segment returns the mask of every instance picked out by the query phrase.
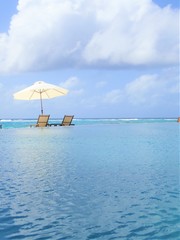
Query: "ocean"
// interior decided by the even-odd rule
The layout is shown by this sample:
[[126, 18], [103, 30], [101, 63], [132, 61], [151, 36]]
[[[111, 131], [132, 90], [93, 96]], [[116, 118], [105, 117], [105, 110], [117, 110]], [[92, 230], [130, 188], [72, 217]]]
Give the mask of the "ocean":
[[[130, 118], [102, 118], [104, 119], [96, 118], [89, 118], [91, 119], [85, 118], [75, 118], [72, 122], [76, 125], [85, 125], [109, 124], [113, 124], [132, 123], [162, 123], [177, 122], [177, 119], [173, 118], [144, 118], [140, 119], [136, 118], [128, 119]], [[3, 128], [29, 128], [30, 125], [35, 124], [37, 123], [37, 119], [0, 119], [0, 124], [2, 127]], [[50, 118], [49, 123], [61, 123], [62, 121], [62, 119], [51, 119]]]
[[0, 240], [13, 239], [38, 240], [45, 239], [62, 240], [66, 239], [79, 240], [88, 240], [92, 239], [103, 240], [121, 239], [126, 240], [137, 240], [180, 239], [179, 190], [179, 125], [175, 119], [74, 119], [75, 126], [65, 127], [30, 128], [29, 125], [35, 123], [35, 120], [14, 120], [1, 120], [2, 129], [0, 129]]

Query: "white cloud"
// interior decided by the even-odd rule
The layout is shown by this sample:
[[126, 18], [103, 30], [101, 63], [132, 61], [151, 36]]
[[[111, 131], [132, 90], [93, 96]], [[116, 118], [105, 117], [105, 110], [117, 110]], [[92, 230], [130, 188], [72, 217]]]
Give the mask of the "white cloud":
[[85, 59], [91, 64], [97, 64], [117, 66], [138, 65], [145, 65], [166, 64], [178, 62], [178, 49], [179, 45], [178, 40], [178, 19], [179, 15], [178, 12], [174, 12], [168, 7], [164, 9], [161, 9], [155, 5], [150, 1], [119, 1], [117, 5], [119, 12], [106, 26], [95, 33], [85, 49], [84, 54]]
[[103, 100], [105, 103], [115, 104], [120, 102], [122, 100], [123, 96], [123, 94], [121, 90], [119, 89], [114, 89], [116, 90], [109, 91], [105, 96]]
[[75, 96], [80, 96], [84, 94], [84, 89], [80, 86], [82, 85], [80, 80], [77, 77], [73, 76], [75, 77], [71, 77], [64, 82], [63, 82], [59, 85], [61, 86], [68, 89], [69, 90], [69, 94]]
[[0, 33], [0, 72], [49, 70], [67, 67], [110, 67], [139, 66], [156, 65], [177, 64], [179, 44], [178, 33], [179, 29], [178, 24], [179, 11], [167, 7], [162, 9], [149, 0], [115, 0], [111, 1], [107, 0], [37, 0], [19, 0], [18, 9], [18, 13], [12, 17], [11, 24], [8, 33]]
[[72, 77], [68, 78], [65, 82], [60, 83], [62, 84], [60, 85], [66, 88], [71, 89], [79, 85], [80, 85], [80, 80], [76, 77]]
[[147, 102], [148, 98], [152, 98], [151, 99], [155, 97], [157, 93], [156, 94], [157, 90], [159, 84], [157, 75], [143, 75], [130, 83], [126, 85], [125, 90], [127, 97], [131, 103], [136, 104], [140, 104], [146, 102]]
[[116, 104], [123, 103], [130, 104], [133, 106], [141, 106], [146, 103], [148, 107], [149, 106], [158, 105], [161, 101], [166, 102], [165, 101], [173, 96], [177, 96], [179, 92], [179, 74], [175, 73], [174, 69], [169, 69], [169, 74], [166, 69], [165, 71], [164, 71], [160, 74], [152, 74], [139, 76], [138, 78], [133, 80], [125, 85], [122, 89], [115, 89], [110, 91], [106, 93], [103, 99], [103, 102], [105, 102], [109, 104]]

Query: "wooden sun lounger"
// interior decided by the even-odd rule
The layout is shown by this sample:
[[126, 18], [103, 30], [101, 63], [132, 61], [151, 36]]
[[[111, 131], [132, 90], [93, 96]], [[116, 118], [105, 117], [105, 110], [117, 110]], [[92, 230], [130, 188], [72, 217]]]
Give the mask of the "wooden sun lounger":
[[47, 127], [48, 126], [48, 122], [50, 115], [39, 115], [37, 122], [38, 123], [34, 125], [30, 125], [30, 127]]
[[74, 115], [65, 115], [61, 123], [56, 123], [48, 124], [48, 126], [70, 126], [75, 124], [72, 124], [72, 121], [74, 117]]

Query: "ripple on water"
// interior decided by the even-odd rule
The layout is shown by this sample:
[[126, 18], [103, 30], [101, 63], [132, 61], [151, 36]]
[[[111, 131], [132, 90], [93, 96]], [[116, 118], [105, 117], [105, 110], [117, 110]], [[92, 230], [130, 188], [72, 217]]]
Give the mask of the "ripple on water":
[[32, 240], [47, 239], [60, 240], [64, 239], [77, 240], [98, 239], [109, 240], [116, 239], [139, 240], [178, 239], [179, 235], [178, 196], [179, 188], [177, 142], [177, 127], [171, 125], [131, 124], [114, 126], [87, 126], [72, 128], [31, 129], [1, 132], [0, 139], [1, 143], [0, 154], [0, 195], [1, 199], [0, 208], [0, 239], [19, 239]]
[[112, 236], [117, 233], [115, 231], [114, 229], [109, 231], [99, 232], [93, 233], [88, 236], [87, 239], [96, 239], [109, 236]]

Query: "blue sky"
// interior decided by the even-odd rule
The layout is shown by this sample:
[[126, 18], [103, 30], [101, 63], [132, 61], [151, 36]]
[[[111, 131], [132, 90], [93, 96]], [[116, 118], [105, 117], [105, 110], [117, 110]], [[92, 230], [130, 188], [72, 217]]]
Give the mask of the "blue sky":
[[44, 113], [50, 114], [52, 118], [61, 117], [65, 114], [73, 114], [77, 117], [115, 117], [124, 118], [151, 117], [179, 117], [179, 1], [175, 0], [91, 0], [12, 0], [0, 0], [0, 118], [36, 118], [40, 112], [40, 101], [21, 101], [13, 99], [13, 93], [31, 85], [35, 82], [40, 80], [67, 88], [70, 92], [65, 96], [44, 101]]

